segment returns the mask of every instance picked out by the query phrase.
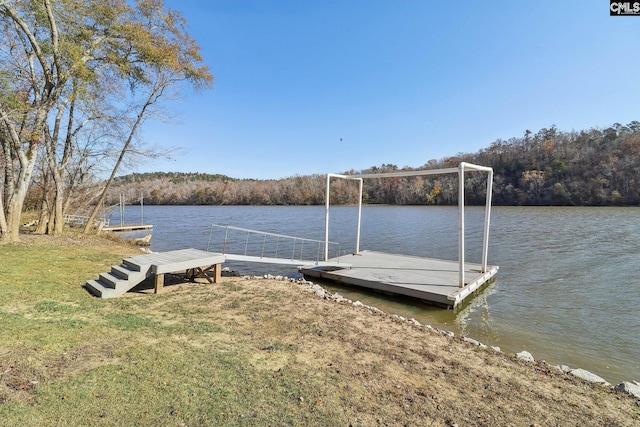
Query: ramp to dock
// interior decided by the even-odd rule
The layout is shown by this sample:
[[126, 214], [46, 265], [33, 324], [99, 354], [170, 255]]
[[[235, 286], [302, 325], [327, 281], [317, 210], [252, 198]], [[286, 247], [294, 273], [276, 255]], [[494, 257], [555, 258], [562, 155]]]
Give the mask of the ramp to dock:
[[459, 265], [457, 261], [451, 261], [392, 254], [370, 251], [362, 251], [358, 254], [347, 255], [340, 258], [343, 263], [351, 264], [350, 268], [311, 266], [304, 266], [300, 270], [304, 275], [333, 281], [339, 283], [358, 286], [388, 293], [402, 295], [420, 299], [426, 302], [440, 306], [455, 307], [467, 296], [477, 290], [490, 280], [498, 271], [498, 266], [489, 266], [486, 272], [482, 274], [482, 266], [478, 264], [465, 263], [465, 276], [468, 280], [463, 287], [458, 287]]
[[340, 260], [340, 245], [335, 242], [328, 242], [337, 257], [330, 261], [322, 260], [323, 250], [326, 242], [322, 240], [317, 240], [237, 227], [228, 225], [212, 224], [210, 228], [209, 239], [207, 246], [207, 251], [213, 247], [222, 252], [228, 261], [234, 261], [298, 266], [309, 265], [328, 267], [351, 267]]

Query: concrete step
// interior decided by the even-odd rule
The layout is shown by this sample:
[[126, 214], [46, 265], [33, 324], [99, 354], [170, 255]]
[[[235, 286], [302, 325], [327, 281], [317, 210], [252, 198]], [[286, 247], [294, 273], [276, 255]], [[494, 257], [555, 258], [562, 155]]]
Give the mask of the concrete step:
[[122, 266], [132, 271], [137, 271], [145, 273], [151, 268], [151, 264], [145, 264], [143, 256], [136, 256], [124, 259], [123, 258]]
[[99, 281], [92, 280], [87, 281], [85, 286], [92, 294], [96, 296], [104, 299], [117, 297], [123, 294], [124, 292], [108, 287]]
[[112, 265], [110, 273], [113, 275], [120, 278], [128, 280], [130, 275], [135, 273], [139, 273], [139, 271], [136, 271], [128, 269], [125, 265]]
[[126, 268], [132, 271], [139, 271], [141, 270], [141, 266], [135, 262], [130, 259], [123, 259], [122, 265]]
[[106, 286], [111, 288], [116, 289], [123, 287], [126, 287], [130, 283], [129, 280], [120, 278], [115, 276], [110, 273], [100, 273], [98, 280]]
[[132, 281], [143, 280], [146, 278], [146, 274], [143, 272], [135, 270], [131, 270], [124, 265], [115, 265], [111, 267], [111, 275], [115, 276], [122, 279]]
[[87, 289], [93, 294], [101, 298], [114, 298], [122, 295], [137, 285], [145, 279], [149, 273], [150, 267], [141, 268], [144, 271], [137, 271], [131, 270], [126, 266], [112, 266], [111, 272], [100, 273], [98, 280], [89, 280], [86, 284]]

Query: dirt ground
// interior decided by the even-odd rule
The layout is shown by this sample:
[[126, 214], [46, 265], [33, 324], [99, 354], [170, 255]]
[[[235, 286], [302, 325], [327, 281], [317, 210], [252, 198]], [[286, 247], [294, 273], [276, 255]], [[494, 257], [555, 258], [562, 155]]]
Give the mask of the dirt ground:
[[[257, 367], [274, 371], [293, 364], [328, 383], [334, 395], [317, 398], [310, 405], [341, 405], [348, 412], [351, 425], [369, 426], [374, 425], [525, 426], [625, 426], [640, 425], [640, 401], [605, 386], [591, 384], [561, 372], [543, 362], [529, 363], [518, 360], [515, 356], [479, 347], [424, 325], [347, 300], [338, 302], [329, 292], [323, 297], [310, 285], [263, 279], [223, 278], [224, 287], [234, 289], [234, 302], [226, 301], [221, 307], [212, 307], [220, 320], [235, 325], [249, 342], [272, 343], [258, 348], [253, 357]], [[171, 292], [181, 293], [183, 286], [176, 286]]]

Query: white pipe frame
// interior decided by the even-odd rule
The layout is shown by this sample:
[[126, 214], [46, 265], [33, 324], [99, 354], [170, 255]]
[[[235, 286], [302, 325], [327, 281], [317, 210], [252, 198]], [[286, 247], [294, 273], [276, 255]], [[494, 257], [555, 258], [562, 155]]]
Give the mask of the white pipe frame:
[[465, 281], [465, 225], [464, 202], [465, 201], [464, 194], [464, 174], [465, 164], [461, 163], [459, 166], [458, 176], [459, 180], [458, 208], [458, 247], [459, 269], [459, 286], [460, 288], [464, 287]]
[[329, 222], [330, 200], [330, 179], [332, 178], [356, 180], [359, 181], [359, 193], [358, 214], [356, 240], [356, 254], [360, 253], [359, 252], [361, 221], [361, 217], [363, 193], [363, 178], [353, 176], [336, 174], [327, 174], [325, 205], [325, 239], [324, 262], [328, 261], [329, 235]]
[[454, 173], [458, 173], [459, 177], [458, 213], [459, 269], [459, 287], [463, 288], [465, 284], [465, 240], [464, 189], [464, 170], [487, 172], [487, 188], [485, 212], [482, 257], [482, 273], [486, 273], [488, 269], [487, 263], [488, 255], [488, 245], [492, 197], [493, 168], [463, 162], [456, 168], [450, 168], [427, 170], [393, 172], [373, 174], [346, 175], [332, 174], [327, 175], [325, 218], [325, 249], [324, 260], [328, 261], [329, 228], [330, 184], [330, 178], [359, 180], [359, 192], [358, 215], [356, 239], [356, 254], [359, 253], [363, 188], [363, 179], [419, 176]]

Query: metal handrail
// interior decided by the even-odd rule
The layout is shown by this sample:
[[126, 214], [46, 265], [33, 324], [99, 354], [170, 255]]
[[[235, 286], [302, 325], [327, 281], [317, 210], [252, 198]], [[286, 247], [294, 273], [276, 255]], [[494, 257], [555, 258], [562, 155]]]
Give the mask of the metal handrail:
[[[311, 263], [321, 261], [324, 253], [322, 249], [325, 244], [325, 240], [320, 240], [305, 238], [226, 225], [212, 224], [210, 228], [207, 252], [216, 243], [212, 241], [215, 229], [224, 230], [224, 237], [221, 243], [222, 247], [222, 253], [249, 256], [259, 259], [270, 260], [278, 259], [287, 260], [305, 260]], [[340, 244], [336, 242], [328, 242], [335, 250], [333, 251], [338, 259], [341, 255]], [[315, 254], [315, 260], [311, 259], [312, 250]], [[287, 255], [283, 254], [287, 251]]]
[[[88, 216], [65, 214], [64, 217], [64, 223], [70, 224], [81, 225], [86, 224], [89, 218]], [[100, 222], [104, 222], [104, 226], [109, 226], [110, 218], [103, 218], [99, 220], [95, 220], [94, 226], [97, 227]]]

